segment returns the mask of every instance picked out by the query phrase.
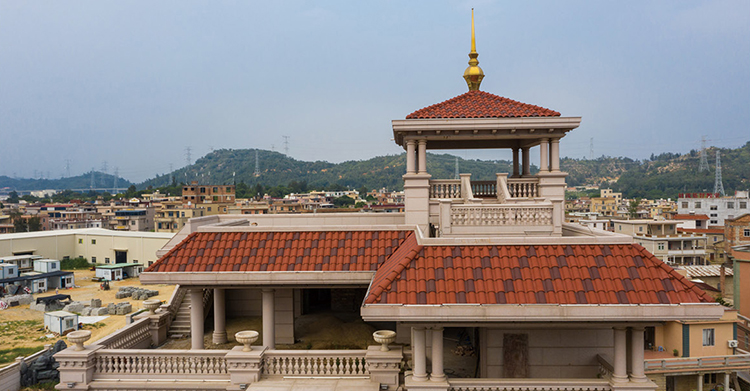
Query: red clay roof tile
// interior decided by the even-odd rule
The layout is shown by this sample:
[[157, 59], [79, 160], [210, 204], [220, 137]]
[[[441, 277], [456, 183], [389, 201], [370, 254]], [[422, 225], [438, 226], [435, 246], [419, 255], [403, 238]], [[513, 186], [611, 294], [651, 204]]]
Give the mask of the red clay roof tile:
[[488, 118], [511, 117], [541, 117], [560, 116], [560, 113], [543, 107], [523, 103], [482, 91], [470, 91], [443, 102], [420, 109], [408, 115], [406, 119], [462, 118]]
[[[713, 301], [706, 294], [640, 246], [630, 244], [614, 245], [480, 246], [417, 246], [415, 238], [410, 238], [380, 267], [373, 280], [366, 304], [434, 304], [457, 303], [482, 304], [665, 304], [707, 302]], [[427, 270], [426, 265], [438, 263], [441, 256], [443, 266], [440, 277]], [[437, 289], [438, 295], [421, 295]]]

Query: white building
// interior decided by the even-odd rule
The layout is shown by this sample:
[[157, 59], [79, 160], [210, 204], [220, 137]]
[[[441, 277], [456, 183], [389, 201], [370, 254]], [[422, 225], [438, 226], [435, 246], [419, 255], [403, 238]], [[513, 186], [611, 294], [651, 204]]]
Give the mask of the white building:
[[712, 193], [681, 193], [678, 198], [677, 205], [679, 214], [704, 214], [709, 216], [709, 226], [723, 226], [725, 219], [731, 219], [749, 212], [750, 199], [747, 191], [737, 191], [733, 197], [721, 197], [720, 195]]

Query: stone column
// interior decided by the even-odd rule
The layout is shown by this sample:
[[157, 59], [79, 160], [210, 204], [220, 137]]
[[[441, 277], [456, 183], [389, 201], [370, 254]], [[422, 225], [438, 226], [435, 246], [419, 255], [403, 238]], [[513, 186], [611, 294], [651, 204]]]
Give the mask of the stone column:
[[549, 172], [548, 156], [549, 158], [549, 139], [545, 138], [541, 140], [540, 147], [540, 172]]
[[550, 171], [560, 171], [560, 163], [559, 150], [560, 138], [553, 138], [550, 142]]
[[522, 150], [522, 162], [523, 166], [522, 171], [522, 176], [529, 176], [530, 174], [529, 147], [523, 147]]
[[645, 330], [644, 327], [633, 327], [631, 330], [631, 381], [636, 382], [645, 382], [648, 380], [644, 373], [644, 334]]
[[613, 381], [618, 382], [625, 382], [628, 380], [627, 373], [627, 340], [626, 329], [623, 327], [614, 327], [614, 361], [613, 365], [614, 369], [612, 377]]
[[519, 175], [519, 148], [515, 147], [513, 149], [512, 147], [513, 157], [513, 169], [512, 176], [514, 177], [518, 177]]
[[197, 288], [191, 288], [189, 293], [191, 300], [190, 314], [191, 340], [191, 349], [195, 350], [204, 349], [204, 319], [205, 319], [203, 311], [203, 289]]
[[274, 289], [262, 289], [262, 321], [263, 347], [267, 349], [275, 349], [275, 318]]
[[389, 351], [382, 352], [380, 345], [368, 347], [365, 359], [370, 375], [372, 381], [379, 384], [387, 384], [389, 390], [396, 390], [400, 386], [399, 381], [400, 365], [403, 359], [403, 347], [399, 346], [391, 346]]
[[426, 140], [421, 139], [417, 141], [418, 151], [418, 174], [427, 174], [426, 167]]
[[214, 291], [214, 321], [213, 344], [222, 344], [227, 342], [226, 323], [225, 300], [225, 289], [217, 288]]
[[416, 173], [415, 162], [416, 164], [415, 147], [416, 145], [414, 140], [407, 140], [406, 159], [406, 174], [412, 174]]
[[443, 332], [443, 327], [432, 329], [432, 371], [430, 379], [433, 381], [445, 382], [446, 378], [444, 371]]
[[696, 390], [699, 391], [703, 391], [703, 376], [702, 374], [698, 374], [696, 379], [697, 381], [697, 386]]
[[731, 373], [727, 372], [725, 373], [724, 374], [724, 390], [727, 391], [730, 389], [730, 374]]
[[426, 348], [425, 327], [415, 327], [413, 330], [413, 339], [412, 343], [413, 351], [413, 372], [412, 379], [415, 381], [425, 381], [428, 379], [426, 369]]

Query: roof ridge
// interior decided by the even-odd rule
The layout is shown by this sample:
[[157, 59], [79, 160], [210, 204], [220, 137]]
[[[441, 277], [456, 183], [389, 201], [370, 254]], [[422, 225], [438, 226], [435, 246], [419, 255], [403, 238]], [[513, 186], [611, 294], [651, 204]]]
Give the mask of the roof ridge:
[[366, 304], [373, 304], [383, 292], [402, 272], [407, 266], [421, 251], [424, 246], [418, 244], [413, 231], [399, 247], [383, 264], [376, 272], [370, 285], [370, 291], [365, 301]]

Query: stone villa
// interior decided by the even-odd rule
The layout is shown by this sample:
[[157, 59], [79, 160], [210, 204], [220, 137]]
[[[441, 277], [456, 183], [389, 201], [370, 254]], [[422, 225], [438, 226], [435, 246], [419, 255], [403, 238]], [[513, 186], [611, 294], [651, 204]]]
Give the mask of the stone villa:
[[[392, 122], [393, 139], [406, 150], [405, 212], [380, 214], [216, 215], [191, 219], [159, 253], [160, 259], [140, 274], [141, 282], [179, 284], [174, 297], [158, 311], [143, 315], [126, 328], [81, 350], [70, 348], [56, 355], [61, 365], [61, 389], [184, 389], [199, 390], [324, 389], [477, 391], [482, 390], [570, 390], [581, 391], [656, 390], [658, 386], [644, 370], [645, 329], [671, 321], [716, 322], [725, 311], [706, 294], [627, 236], [564, 223], [565, 173], [560, 171], [560, 139], [579, 125], [581, 117], [566, 117], [555, 111], [478, 90], [484, 75], [478, 64], [472, 25], [472, 45], [469, 64], [464, 76], [470, 91]], [[396, 332], [395, 343], [387, 352], [375, 345], [365, 350], [280, 350], [275, 346], [295, 342], [296, 320], [322, 309], [346, 312]], [[474, 180], [468, 172], [457, 179], [433, 179], [427, 169], [428, 149], [512, 149], [514, 169], [489, 180]], [[247, 351], [240, 346], [230, 350], [205, 349], [203, 335], [210, 331], [215, 343], [227, 342], [226, 319], [239, 316], [261, 316], [260, 344]], [[459, 335], [474, 348], [472, 372], [458, 377], [447, 342]], [[158, 350], [176, 322], [182, 322], [191, 336], [191, 350]], [[530, 174], [530, 154], [539, 153], [540, 172]], [[208, 329], [205, 320], [210, 311], [214, 320]]]

